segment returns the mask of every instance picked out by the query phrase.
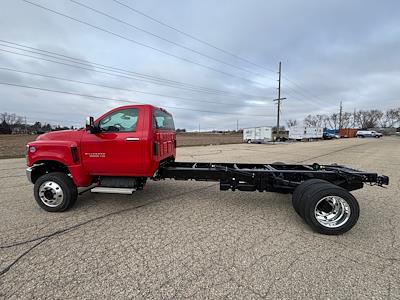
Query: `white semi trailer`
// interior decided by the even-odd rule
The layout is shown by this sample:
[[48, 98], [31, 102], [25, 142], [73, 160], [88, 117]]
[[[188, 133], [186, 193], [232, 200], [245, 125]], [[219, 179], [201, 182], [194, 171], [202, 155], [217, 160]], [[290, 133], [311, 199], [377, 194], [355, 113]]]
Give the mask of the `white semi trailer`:
[[262, 143], [272, 141], [272, 127], [268, 126], [261, 126], [259, 127], [244, 128], [243, 131], [243, 142], [250, 143]]
[[312, 139], [322, 139], [323, 137], [323, 129], [322, 127], [304, 126], [298, 126], [296, 127], [290, 127], [289, 130], [289, 139], [295, 140]]

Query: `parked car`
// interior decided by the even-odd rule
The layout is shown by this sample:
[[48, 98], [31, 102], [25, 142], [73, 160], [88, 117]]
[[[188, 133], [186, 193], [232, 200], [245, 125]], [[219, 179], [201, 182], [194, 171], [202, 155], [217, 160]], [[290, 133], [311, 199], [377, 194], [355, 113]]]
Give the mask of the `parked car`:
[[384, 135], [383, 134], [375, 131], [364, 130], [361, 130], [357, 131], [357, 137], [362, 138], [369, 137], [380, 138]]

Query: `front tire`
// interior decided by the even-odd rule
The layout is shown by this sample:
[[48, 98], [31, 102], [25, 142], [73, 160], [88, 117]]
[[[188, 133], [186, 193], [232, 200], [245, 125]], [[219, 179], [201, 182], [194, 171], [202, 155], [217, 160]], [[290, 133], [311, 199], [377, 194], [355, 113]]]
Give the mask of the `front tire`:
[[340, 235], [350, 230], [357, 223], [360, 212], [359, 204], [354, 196], [346, 190], [338, 186], [329, 183], [325, 184], [319, 184], [312, 185], [304, 195], [300, 204], [303, 206], [303, 217], [307, 224], [315, 231], [322, 234], [331, 235]]
[[35, 199], [39, 206], [43, 209], [49, 212], [61, 212], [66, 210], [70, 208], [75, 204], [78, 194], [77, 188], [70, 177], [64, 173], [58, 172], [54, 172], [43, 175], [36, 180], [34, 187], [34, 193]]

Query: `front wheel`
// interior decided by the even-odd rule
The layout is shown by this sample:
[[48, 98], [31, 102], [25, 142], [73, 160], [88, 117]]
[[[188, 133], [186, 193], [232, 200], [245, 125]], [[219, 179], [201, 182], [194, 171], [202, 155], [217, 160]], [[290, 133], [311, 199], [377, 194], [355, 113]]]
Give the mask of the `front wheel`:
[[64, 173], [58, 172], [54, 172], [43, 175], [36, 180], [34, 187], [34, 193], [35, 199], [39, 206], [45, 210], [49, 212], [60, 212], [64, 211], [73, 206], [76, 201], [78, 193], [77, 188], [70, 177]]
[[360, 212], [359, 204], [354, 196], [346, 190], [338, 186], [328, 183], [330, 184], [318, 184], [311, 186], [307, 192], [303, 195], [302, 203], [304, 210], [304, 214], [303, 216], [306, 222], [313, 230], [323, 234], [332, 235], [337, 235], [342, 234], [348, 231], [357, 223]]

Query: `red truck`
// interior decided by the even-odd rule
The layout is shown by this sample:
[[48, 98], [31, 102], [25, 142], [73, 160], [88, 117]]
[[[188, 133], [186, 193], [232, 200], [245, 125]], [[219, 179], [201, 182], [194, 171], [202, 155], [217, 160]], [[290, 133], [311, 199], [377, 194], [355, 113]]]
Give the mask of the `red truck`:
[[52, 132], [41, 135], [35, 141], [27, 144], [27, 177], [34, 185], [34, 196], [39, 206], [49, 212], [60, 212], [71, 208], [77, 200], [78, 194], [87, 191], [109, 193], [131, 194], [135, 191], [143, 189], [148, 179], [157, 180], [166, 179], [185, 180], [220, 181], [220, 190], [261, 191], [292, 193], [292, 202], [296, 211], [315, 231], [325, 234], [340, 234], [349, 230], [356, 224], [359, 214], [358, 202], [349, 191], [362, 188], [364, 183], [388, 185], [389, 177], [361, 171], [338, 165], [310, 165], [275, 163], [256, 164], [220, 163], [176, 162], [176, 135], [172, 115], [165, 110], [151, 105], [130, 105], [114, 109], [95, 119], [88, 116], [85, 129]]

